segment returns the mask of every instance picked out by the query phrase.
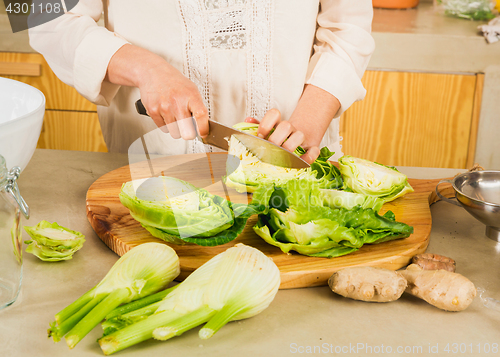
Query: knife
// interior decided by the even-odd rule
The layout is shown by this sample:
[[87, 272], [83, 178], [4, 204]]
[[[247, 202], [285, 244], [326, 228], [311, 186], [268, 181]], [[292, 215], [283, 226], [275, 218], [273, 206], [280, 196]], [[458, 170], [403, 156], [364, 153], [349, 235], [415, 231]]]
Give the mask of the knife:
[[[214, 121], [209, 120], [209, 133], [207, 137], [202, 139], [203, 143], [211, 145], [227, 151], [229, 150], [229, 138], [233, 135], [255, 155], [263, 162], [277, 166], [288, 168], [296, 168], [298, 169], [311, 167], [308, 163], [293, 153], [267, 140], [243, 132]], [[135, 104], [137, 112], [142, 115], [148, 115], [146, 110], [140, 99]]]

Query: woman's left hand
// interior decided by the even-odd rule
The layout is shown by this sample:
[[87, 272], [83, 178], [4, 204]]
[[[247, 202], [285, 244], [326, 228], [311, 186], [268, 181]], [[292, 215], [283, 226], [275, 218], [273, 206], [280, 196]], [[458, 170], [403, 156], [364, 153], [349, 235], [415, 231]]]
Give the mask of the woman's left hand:
[[[273, 108], [266, 113], [260, 122], [253, 118], [249, 117], [245, 119], [245, 122], [259, 123], [258, 134], [259, 137], [264, 138], [275, 144], [280, 146], [292, 152], [299, 146], [301, 146], [306, 140], [304, 133], [298, 130], [288, 121], [281, 121], [281, 115], [278, 109]], [[310, 164], [315, 161], [319, 155], [320, 151], [317, 146], [308, 147], [302, 147], [307, 150], [305, 154], [300, 157]], [[274, 127], [274, 130], [271, 135], [269, 135]]]

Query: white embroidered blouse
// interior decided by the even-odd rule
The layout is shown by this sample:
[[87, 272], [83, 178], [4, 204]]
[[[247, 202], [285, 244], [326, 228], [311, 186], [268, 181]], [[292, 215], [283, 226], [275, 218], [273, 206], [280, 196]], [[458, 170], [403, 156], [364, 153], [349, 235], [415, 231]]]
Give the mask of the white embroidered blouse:
[[[61, 80], [77, 89], [84, 97], [97, 104], [101, 126], [109, 151], [126, 152], [132, 142], [156, 127], [151, 119], [137, 114], [134, 105], [139, 96], [138, 89], [111, 84], [103, 80], [111, 57], [124, 44], [131, 43], [161, 55], [197, 85], [209, 112], [210, 118], [228, 125], [243, 121], [248, 115], [259, 119], [271, 108], [278, 108], [286, 121], [296, 107], [305, 83], [310, 83], [327, 91], [337, 97], [342, 105], [337, 117], [355, 101], [363, 99], [365, 94], [361, 79], [374, 48], [374, 42], [371, 36], [372, 0], [145, 0], [81, 0], [70, 12], [46, 24], [30, 29], [30, 43], [33, 48], [43, 54], [52, 69]], [[334, 119], [321, 143], [339, 154], [338, 119]], [[181, 145], [164, 145], [159, 138], [157, 152], [176, 154], [197, 151], [192, 142]], [[103, 13], [106, 27], [96, 25]]]

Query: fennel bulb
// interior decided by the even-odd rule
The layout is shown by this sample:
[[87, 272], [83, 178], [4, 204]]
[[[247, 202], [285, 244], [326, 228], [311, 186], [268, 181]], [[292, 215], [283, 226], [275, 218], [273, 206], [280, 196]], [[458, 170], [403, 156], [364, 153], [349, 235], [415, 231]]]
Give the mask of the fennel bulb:
[[[248, 318], [260, 313], [272, 302], [278, 290], [280, 283], [280, 274], [279, 270], [272, 260], [257, 249], [241, 244], [236, 245], [217, 255], [197, 269], [181, 283], [160, 302], [155, 304], [156, 309], [154, 313], [141, 309], [146, 315], [140, 320], [101, 338], [99, 343], [104, 353], [108, 355], [151, 338], [162, 340], [167, 340], [199, 325], [206, 323], [199, 333], [200, 338], [205, 339], [209, 338], [228, 322]], [[123, 318], [133, 315], [133, 311], [124, 315]]]
[[178, 257], [174, 250], [165, 244], [157, 243], [144, 243], [132, 249], [119, 258], [99, 284], [61, 311], [55, 315], [55, 321], [51, 323], [48, 333], [57, 343], [64, 336], [70, 350], [97, 325], [101, 322], [108, 313], [120, 305], [152, 294], [162, 289], [174, 279], [180, 272]]

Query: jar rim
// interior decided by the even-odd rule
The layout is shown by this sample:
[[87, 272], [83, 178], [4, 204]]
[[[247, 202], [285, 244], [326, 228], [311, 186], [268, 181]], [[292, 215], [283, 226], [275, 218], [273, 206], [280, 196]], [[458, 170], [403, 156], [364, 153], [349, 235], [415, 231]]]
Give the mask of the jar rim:
[[5, 158], [0, 154], [0, 189], [2, 189], [7, 183], [7, 170]]

